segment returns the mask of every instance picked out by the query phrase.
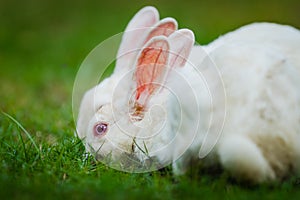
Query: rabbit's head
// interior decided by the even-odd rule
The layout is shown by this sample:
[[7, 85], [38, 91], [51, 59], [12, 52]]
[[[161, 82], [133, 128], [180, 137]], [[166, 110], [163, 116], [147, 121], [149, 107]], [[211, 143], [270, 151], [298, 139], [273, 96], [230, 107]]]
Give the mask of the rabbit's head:
[[81, 103], [77, 125], [78, 136], [84, 140], [87, 150], [95, 154], [96, 158], [118, 169], [127, 170], [135, 170], [139, 167], [142, 171], [157, 158], [159, 163], [163, 163], [171, 160], [171, 153], [167, 154], [166, 151], [171, 151], [165, 146], [171, 142], [171, 135], [166, 122], [167, 113], [166, 108], [168, 93], [164, 86], [166, 82], [171, 75], [170, 71], [175, 67], [183, 67], [189, 55], [194, 42], [194, 36], [192, 32], [186, 29], [177, 30], [177, 22], [171, 18], [166, 18], [159, 21], [158, 11], [152, 7], [145, 7], [137, 13], [129, 23], [123, 36], [121, 44], [119, 48], [115, 69], [112, 75], [90, 90], [84, 96]]

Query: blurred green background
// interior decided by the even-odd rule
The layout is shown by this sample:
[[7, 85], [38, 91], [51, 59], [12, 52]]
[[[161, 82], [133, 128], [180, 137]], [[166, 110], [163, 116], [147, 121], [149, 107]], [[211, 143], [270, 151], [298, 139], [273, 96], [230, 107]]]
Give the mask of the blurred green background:
[[[116, 175], [112, 171], [103, 177], [102, 171], [96, 171], [93, 164], [89, 165], [82, 158], [83, 150], [82, 146], [78, 147], [78, 143], [67, 139], [73, 137], [74, 125], [72, 114], [72, 89], [76, 74], [83, 60], [94, 47], [107, 38], [123, 31], [131, 18], [139, 9], [146, 5], [154, 5], [159, 11], [162, 17], [173, 17], [177, 19], [180, 28], [188, 28], [194, 31], [197, 43], [206, 44], [225, 33], [246, 24], [257, 21], [268, 21], [292, 25], [300, 29], [300, 0], [254, 0], [250, 1], [234, 0], [221, 1], [217, 0], [202, 1], [198, 0], [89, 0], [85, 1], [79, 0], [27, 0], [23, 1], [11, 0], [0, 0], [0, 110], [12, 115], [28, 130], [44, 153], [44, 160], [42, 164], [34, 156], [31, 160], [27, 155], [35, 154], [29, 141], [21, 141], [17, 127], [0, 113], [0, 191], [4, 194], [15, 194], [15, 198], [24, 197], [30, 199], [32, 192], [26, 192], [30, 187], [25, 184], [32, 184], [37, 187], [46, 181], [48, 185], [39, 192], [34, 192], [40, 195], [47, 191], [48, 186], [60, 185], [65, 187], [68, 195], [85, 187], [86, 191], [83, 196], [93, 189], [111, 194], [106, 189], [113, 190], [113, 186], [121, 188], [121, 192], [116, 190], [114, 194], [116, 198], [127, 193], [128, 188], [134, 188], [138, 184], [147, 186], [149, 195], [153, 189], [161, 191], [166, 198], [181, 194], [189, 194], [191, 189], [196, 189], [193, 194], [203, 193], [210, 197], [210, 188], [215, 188], [216, 195], [230, 194], [234, 197], [237, 193], [240, 197], [250, 192], [239, 193], [240, 188], [223, 188], [224, 182], [195, 182], [176, 185], [170, 176], [166, 179], [154, 178], [147, 175]], [[261, 193], [269, 193], [269, 189], [255, 193], [254, 197], [260, 197]], [[294, 186], [284, 185], [289, 189], [287, 194], [293, 194]], [[9, 190], [19, 190], [19, 194]], [[142, 193], [137, 192], [133, 194], [138, 196]], [[199, 186], [205, 189], [198, 191]], [[16, 186], [14, 180], [20, 183]], [[180, 194], [176, 189], [182, 190]], [[59, 188], [57, 194], [61, 194]], [[161, 197], [159, 193], [156, 197]]]

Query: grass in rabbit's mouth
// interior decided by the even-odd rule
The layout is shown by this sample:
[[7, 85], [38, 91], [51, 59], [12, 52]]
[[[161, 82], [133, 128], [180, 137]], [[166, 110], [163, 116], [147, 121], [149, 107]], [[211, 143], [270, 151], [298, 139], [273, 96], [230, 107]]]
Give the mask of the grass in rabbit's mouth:
[[[79, 1], [62, 2], [57, 0], [45, 1], [30, 0], [14, 4], [14, 1], [5, 0], [0, 2], [0, 112], [0, 160], [0, 199], [141, 199], [145, 197], [152, 199], [213, 199], [217, 198], [238, 199], [260, 199], [264, 197], [271, 199], [297, 199], [300, 195], [300, 185], [299, 180], [291, 179], [280, 184], [253, 186], [232, 182], [225, 173], [216, 174], [203, 170], [199, 172], [192, 172], [182, 177], [173, 177], [169, 167], [163, 170], [151, 173], [133, 174], [115, 171], [100, 163], [95, 162], [94, 158], [84, 153], [84, 145], [74, 135], [75, 126], [72, 118], [71, 97], [72, 87], [77, 70], [86, 55], [99, 43], [112, 35], [122, 31], [134, 13], [147, 2], [134, 0], [130, 3], [121, 0], [117, 3], [113, 1], [93, 2], [89, 4]], [[207, 43], [219, 35], [248, 22], [268, 20], [291, 24], [300, 28], [299, 14], [298, 10], [299, 4], [298, 0], [291, 0], [283, 1], [277, 0], [250, 2], [230, 0], [225, 3], [217, 3], [213, 1], [193, 1], [186, 3], [179, 0], [173, 0], [170, 7], [170, 0], [150, 1], [161, 11], [162, 17], [173, 16], [179, 21], [179, 26], [193, 29], [198, 42]]]

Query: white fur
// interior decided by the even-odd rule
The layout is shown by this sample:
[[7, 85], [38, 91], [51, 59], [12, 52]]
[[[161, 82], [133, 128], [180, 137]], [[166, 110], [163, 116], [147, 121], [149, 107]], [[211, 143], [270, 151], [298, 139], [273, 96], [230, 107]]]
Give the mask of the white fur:
[[[283, 178], [291, 174], [300, 172], [300, 153], [299, 149], [300, 143], [300, 72], [300, 32], [292, 27], [268, 23], [257, 23], [243, 27], [220, 38], [204, 48], [219, 69], [225, 86], [226, 96], [226, 121], [221, 138], [211, 153], [217, 155], [223, 167], [231, 172], [234, 176], [258, 182], [279, 179]], [[190, 59], [198, 65], [198, 69], [205, 68], [198, 60], [199, 47], [195, 47]], [[201, 135], [205, 133], [205, 129], [198, 131], [199, 138], [192, 147], [198, 150], [203, 143]], [[220, 93], [220, 88], [215, 88], [211, 93]], [[181, 102], [187, 107], [182, 109], [187, 110], [190, 103]], [[192, 157], [192, 154], [186, 154], [187, 157]], [[200, 88], [198, 93], [204, 90]], [[180, 160], [189, 160], [185, 158]], [[184, 166], [181, 162], [180, 166]]]
[[[149, 156], [157, 158], [162, 165], [173, 161], [175, 174], [182, 174], [189, 166], [188, 160], [198, 158], [201, 146], [205, 155], [210, 152], [211, 157], [216, 158], [211, 162], [218, 162], [234, 176], [243, 179], [259, 182], [281, 179], [291, 174], [300, 172], [300, 32], [292, 27], [269, 23], [253, 23], [225, 35], [205, 47], [195, 46], [192, 50], [187, 64], [182, 68], [177, 68], [169, 74], [166, 86], [170, 90], [158, 93], [151, 98], [149, 110], [141, 121], [132, 123], [128, 117], [128, 100], [130, 96], [129, 92], [132, 88], [131, 76], [125, 73], [128, 69], [128, 63], [134, 64], [135, 60], [118, 61], [116, 69], [112, 76], [87, 92], [82, 101], [77, 124], [77, 130], [80, 138], [85, 138], [86, 147], [88, 151], [95, 151], [102, 156], [111, 155], [113, 160], [117, 162], [125, 153], [134, 153], [142, 164]], [[98, 120], [103, 120], [112, 124], [106, 136], [102, 138], [93, 137], [92, 128]], [[151, 7], [145, 7], [140, 16], [152, 13], [153, 17], [153, 23], [158, 23], [158, 13]], [[150, 154], [146, 156], [139, 148], [132, 149], [133, 137], [142, 138], [135, 142], [143, 149], [145, 145]], [[122, 41], [120, 52], [126, 49], [127, 41]], [[218, 130], [222, 128], [222, 134], [219, 139]], [[226, 120], [223, 125], [223, 117], [226, 110]], [[131, 21], [130, 27], [135, 27]], [[126, 136], [125, 132], [132, 134]]]

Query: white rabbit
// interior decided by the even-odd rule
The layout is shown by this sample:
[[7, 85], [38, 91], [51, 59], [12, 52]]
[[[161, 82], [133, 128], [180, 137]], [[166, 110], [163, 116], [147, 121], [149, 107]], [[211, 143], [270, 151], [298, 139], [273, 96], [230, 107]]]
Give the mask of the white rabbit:
[[[87, 150], [95, 153], [97, 157], [111, 166], [118, 169], [128, 171], [144, 171], [153, 170], [150, 166], [155, 165], [155, 169], [169, 164], [173, 161], [171, 152], [171, 144], [169, 148], [164, 148], [171, 140], [173, 133], [170, 132], [165, 120], [166, 114], [164, 108], [168, 98], [168, 93], [163, 90], [165, 78], [170, 70], [167, 69], [168, 66], [174, 68], [178, 66], [184, 66], [194, 43], [194, 36], [191, 31], [184, 29], [174, 32], [177, 28], [177, 22], [171, 18], [166, 18], [159, 21], [158, 11], [152, 7], [146, 7], [136, 14], [127, 27], [125, 32], [118, 52], [116, 65], [113, 74], [98, 85], [85, 94], [80, 107], [77, 125], [78, 136], [85, 140]], [[175, 52], [172, 54], [167, 51]], [[151, 162], [158, 160], [156, 163]], [[140, 162], [136, 162], [137, 158]]]
[[87, 151], [93, 152], [97, 158], [115, 168], [127, 171], [141, 172], [173, 163], [174, 172], [178, 174], [184, 173], [192, 160], [215, 165], [219, 163], [235, 177], [256, 182], [279, 180], [300, 171], [300, 32], [292, 27], [268, 23], [251, 24], [225, 35], [205, 47], [195, 46], [193, 33], [187, 29], [177, 30], [177, 22], [170, 17], [159, 21], [157, 9], [151, 7], [145, 7], [135, 15], [127, 27], [118, 52], [115, 70], [111, 76], [86, 93], [81, 103], [77, 125], [77, 131], [80, 138], [84, 139]]

